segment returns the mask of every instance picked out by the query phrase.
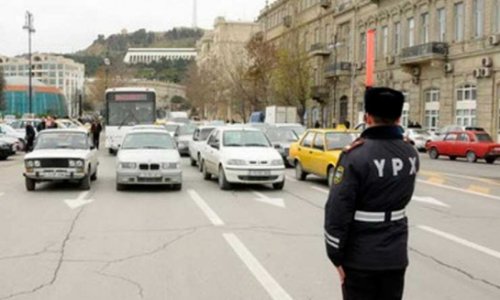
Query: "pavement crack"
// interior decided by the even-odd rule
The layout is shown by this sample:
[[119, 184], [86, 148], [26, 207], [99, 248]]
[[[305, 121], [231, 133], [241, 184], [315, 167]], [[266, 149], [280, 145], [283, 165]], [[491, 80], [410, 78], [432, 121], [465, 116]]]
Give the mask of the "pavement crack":
[[438, 264], [447, 268], [455, 271], [462, 274], [463, 275], [474, 281], [480, 282], [484, 284], [494, 288], [500, 290], [500, 285], [491, 282], [485, 279], [479, 278], [464, 270], [458, 267], [449, 264], [444, 262], [433, 256], [425, 253], [415, 248], [411, 247], [409, 247], [410, 251], [411, 251], [421, 256], [431, 260]]
[[184, 233], [179, 235], [176, 237], [149, 251], [145, 252], [124, 257], [117, 259], [107, 261], [105, 265], [99, 270], [99, 272], [103, 272], [105, 270], [110, 266], [113, 264], [115, 264], [134, 259], [153, 255], [157, 253], [165, 250], [179, 241], [188, 236], [193, 234], [198, 230], [195, 228]]
[[85, 208], [81, 208], [78, 212], [73, 219], [69, 228], [65, 236], [57, 253], [59, 253], [59, 257], [57, 263], [50, 280], [35, 287], [29, 290], [19, 291], [6, 296], [1, 297], [0, 300], [11, 299], [22, 295], [26, 295], [33, 294], [41, 290], [54, 284], [58, 278], [59, 272], [64, 261], [66, 246], [69, 241], [74, 230], [75, 226]]
[[55, 243], [51, 243], [51, 244], [38, 251], [30, 253], [19, 254], [8, 256], [6, 256], [0, 257], [0, 261], [12, 260], [26, 258], [39, 256], [48, 253], [58, 253], [58, 251], [49, 250], [54, 244]]
[[123, 281], [132, 285], [137, 289], [137, 293], [140, 298], [143, 299], [144, 297], [144, 289], [140, 283], [132, 280], [128, 278], [114, 274], [104, 273], [106, 272], [100, 271], [96, 271], [95, 273], [104, 277], [115, 279], [122, 281]]

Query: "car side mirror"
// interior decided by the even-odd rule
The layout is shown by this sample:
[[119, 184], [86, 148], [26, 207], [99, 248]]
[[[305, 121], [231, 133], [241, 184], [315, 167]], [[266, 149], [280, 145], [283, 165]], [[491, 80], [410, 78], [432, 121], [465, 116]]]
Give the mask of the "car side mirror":
[[211, 143], [210, 146], [215, 149], [219, 149], [220, 148], [218, 143]]

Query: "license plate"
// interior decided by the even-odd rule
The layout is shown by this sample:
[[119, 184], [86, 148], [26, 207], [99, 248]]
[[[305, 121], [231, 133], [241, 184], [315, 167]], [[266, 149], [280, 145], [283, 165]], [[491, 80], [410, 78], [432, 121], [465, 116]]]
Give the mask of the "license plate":
[[161, 174], [155, 173], [141, 173], [139, 176], [139, 177], [144, 178], [160, 178], [161, 176]]
[[271, 175], [271, 171], [267, 170], [251, 170], [249, 173], [250, 176], [269, 176]]

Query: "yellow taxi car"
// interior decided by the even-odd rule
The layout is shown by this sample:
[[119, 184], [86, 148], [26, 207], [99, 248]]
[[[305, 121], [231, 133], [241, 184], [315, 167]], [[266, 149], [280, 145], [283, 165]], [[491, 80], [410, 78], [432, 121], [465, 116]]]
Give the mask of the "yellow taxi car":
[[309, 174], [313, 174], [323, 178], [327, 179], [329, 186], [333, 184], [335, 166], [337, 165], [342, 150], [349, 145], [360, 135], [358, 131], [344, 129], [310, 129], [305, 132], [299, 141], [291, 145], [288, 159], [289, 163], [295, 166], [296, 180], [304, 181]]

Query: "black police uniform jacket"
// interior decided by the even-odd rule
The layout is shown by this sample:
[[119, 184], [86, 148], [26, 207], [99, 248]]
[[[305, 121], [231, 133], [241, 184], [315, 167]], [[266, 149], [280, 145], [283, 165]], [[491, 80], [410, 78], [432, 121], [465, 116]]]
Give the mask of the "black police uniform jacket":
[[[404, 140], [401, 128], [397, 126], [382, 126], [369, 128], [363, 132], [360, 138], [343, 151], [334, 176], [334, 181], [325, 210], [325, 239], [328, 256], [335, 266], [341, 266], [364, 270], [389, 270], [406, 268], [408, 264], [407, 244], [408, 240], [408, 225], [406, 216], [391, 222], [391, 212], [403, 210], [411, 200], [414, 190], [417, 173], [419, 169], [419, 159], [418, 154], [411, 144]], [[368, 222], [358, 221], [354, 218], [356, 211], [384, 213], [384, 222]]]

